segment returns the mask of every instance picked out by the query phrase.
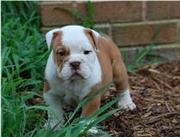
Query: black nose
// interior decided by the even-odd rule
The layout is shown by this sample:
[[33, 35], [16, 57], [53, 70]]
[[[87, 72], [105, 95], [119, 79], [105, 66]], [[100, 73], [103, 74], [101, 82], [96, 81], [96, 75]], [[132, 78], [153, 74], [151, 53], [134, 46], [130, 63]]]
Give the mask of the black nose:
[[76, 70], [77, 69], [79, 69], [80, 63], [79, 61], [73, 61], [75, 62], [71, 62], [70, 64], [72, 68]]

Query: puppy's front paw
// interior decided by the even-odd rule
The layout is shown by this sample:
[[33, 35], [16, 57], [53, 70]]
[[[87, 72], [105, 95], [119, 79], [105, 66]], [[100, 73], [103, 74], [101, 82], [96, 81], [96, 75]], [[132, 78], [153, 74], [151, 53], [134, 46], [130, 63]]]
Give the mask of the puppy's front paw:
[[92, 127], [92, 128], [88, 130], [88, 134], [97, 134], [98, 133], [98, 129], [96, 127]]
[[129, 90], [126, 90], [126, 91], [120, 94], [120, 99], [118, 103], [118, 106], [123, 109], [132, 110], [136, 108], [136, 106], [133, 102], [130, 95]]
[[119, 107], [123, 109], [132, 110], [136, 108], [136, 105], [131, 101], [119, 101], [118, 104]]

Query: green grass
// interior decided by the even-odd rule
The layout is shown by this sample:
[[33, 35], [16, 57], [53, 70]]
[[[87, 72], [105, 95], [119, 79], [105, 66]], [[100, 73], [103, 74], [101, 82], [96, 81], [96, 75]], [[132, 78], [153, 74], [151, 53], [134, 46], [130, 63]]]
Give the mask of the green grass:
[[[27, 105], [27, 101], [35, 96], [42, 97], [42, 87], [44, 74], [44, 70], [45, 66], [49, 53], [46, 44], [44, 40], [44, 36], [40, 33], [39, 22], [39, 17], [37, 13], [36, 4], [35, 2], [2, 2], [2, 81], [1, 85], [2, 89], [2, 137], [40, 137], [44, 136], [71, 137], [76, 135], [78, 137], [84, 136], [87, 130], [92, 127], [97, 125], [99, 122], [108, 117], [118, 110], [113, 110], [105, 114], [105, 110], [115, 103], [116, 99], [103, 107], [98, 111], [91, 116], [86, 118], [75, 118], [76, 113], [86, 101], [86, 99], [81, 102], [78, 106], [75, 112], [70, 115], [68, 121], [60, 131], [53, 131], [53, 129], [46, 130], [42, 127], [45, 122], [45, 113], [49, 108], [44, 104], [38, 104], [31, 106]], [[104, 136], [108, 136], [107, 134], [102, 132]], [[97, 119], [97, 115], [100, 115]]]
[[[46, 46], [44, 42], [44, 38], [39, 32], [39, 18], [35, 9], [37, 4], [30, 2], [2, 2], [2, 33], [1, 37], [2, 41], [2, 81], [1, 85], [2, 89], [2, 135], [4, 137], [16, 137], [29, 136], [32, 134], [36, 127], [40, 127], [41, 123], [43, 121], [41, 117], [37, 116], [38, 109], [33, 111], [27, 109], [28, 107], [25, 102], [29, 99], [36, 95], [40, 94], [42, 89], [43, 69], [45, 65], [48, 54]], [[43, 114], [43, 110], [41, 113]]]
[[121, 51], [121, 53], [123, 57], [124, 62], [127, 68], [128, 73], [129, 72], [133, 72], [139, 68], [145, 66], [143, 65], [151, 64], [155, 64], [160, 63], [161, 59], [160, 61], [160, 55], [158, 60], [157, 61], [156, 55], [153, 51], [152, 49], [155, 44], [151, 44], [147, 46], [140, 49], [136, 49], [135, 53], [133, 54], [133, 58], [131, 59], [129, 59], [129, 56], [127, 51]]
[[[116, 99], [108, 103], [92, 115], [90, 117], [82, 118], [75, 118], [75, 115], [82, 105], [87, 102], [88, 99], [81, 101], [74, 113], [71, 114], [67, 123], [65, 123], [60, 131], [53, 131], [53, 129], [46, 130], [42, 127], [45, 122], [45, 113], [49, 108], [44, 104], [38, 104], [31, 106], [27, 105], [27, 101], [35, 96], [42, 97], [42, 87], [44, 75], [44, 70], [45, 66], [49, 53], [45, 41], [44, 36], [40, 32], [40, 18], [37, 12], [37, 4], [34, 2], [2, 2], [2, 33], [1, 37], [2, 43], [2, 51], [1, 55], [2, 59], [2, 83], [1, 81], [2, 93], [1, 99], [2, 101], [2, 137], [51, 137], [49, 136], [57, 137], [76, 137], [74, 136], [81, 137], [85, 135], [87, 130], [95, 126], [100, 122], [110, 116], [118, 110], [114, 110], [106, 112], [106, 110], [112, 106], [117, 101]], [[88, 18], [83, 18], [79, 16], [76, 11], [74, 14], [80, 18], [80, 20], [84, 26], [93, 28], [93, 6], [89, 1], [88, 6]], [[145, 57], [148, 52], [146, 50], [138, 53], [136, 58], [136, 65], [140, 64], [141, 60]], [[106, 132], [100, 131], [101, 135], [96, 136], [109, 136]], [[131, 66], [134, 70], [135, 65]], [[102, 90], [96, 91], [101, 93]], [[97, 119], [97, 114], [99, 116]]]

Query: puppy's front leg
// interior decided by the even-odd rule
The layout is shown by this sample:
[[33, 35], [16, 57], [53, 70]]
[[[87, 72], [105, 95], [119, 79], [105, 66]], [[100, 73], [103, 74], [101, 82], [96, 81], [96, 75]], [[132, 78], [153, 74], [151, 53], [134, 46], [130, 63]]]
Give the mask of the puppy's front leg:
[[116, 59], [117, 60], [113, 60], [116, 62], [116, 65], [113, 66], [113, 71], [114, 81], [116, 88], [119, 93], [119, 97], [120, 97], [118, 104], [119, 107], [123, 109], [128, 109], [132, 110], [136, 108], [136, 106], [132, 100], [131, 96], [130, 95], [130, 90], [128, 80], [128, 76], [127, 71], [123, 62], [121, 58], [121, 56], [118, 52]]
[[82, 109], [82, 114], [80, 115], [84, 116], [88, 116], [95, 112], [95, 111], [99, 109], [101, 101], [101, 99], [100, 95], [99, 95], [95, 97], [84, 105]]
[[[99, 94], [98, 96], [94, 98], [85, 104], [82, 109], [82, 113], [81, 116], [89, 116], [94, 113], [94, 112], [100, 108], [101, 98], [101, 97]], [[98, 133], [98, 129], [97, 131], [96, 127], [92, 127], [92, 128], [88, 130], [88, 133], [92, 134], [91, 133], [95, 134]]]
[[48, 112], [48, 121], [45, 125], [45, 127], [47, 127], [54, 128], [55, 126], [60, 127], [59, 125], [64, 122], [63, 112], [61, 98], [57, 95], [51, 93], [51, 90], [47, 91], [49, 92], [44, 93], [44, 98], [46, 102], [52, 109], [49, 109]]

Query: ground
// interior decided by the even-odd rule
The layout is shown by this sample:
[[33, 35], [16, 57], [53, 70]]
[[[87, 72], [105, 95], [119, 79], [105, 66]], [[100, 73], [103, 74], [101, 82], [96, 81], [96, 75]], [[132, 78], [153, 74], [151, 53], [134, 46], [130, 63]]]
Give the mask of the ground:
[[[132, 97], [137, 107], [134, 111], [121, 111], [114, 114], [109, 118], [99, 124], [104, 127], [104, 130], [108, 132], [112, 137], [180, 137], [180, 61], [172, 61], [170, 62], [157, 65], [148, 65], [138, 69], [138, 70], [133, 73], [129, 73], [129, 80], [132, 91]], [[113, 85], [108, 89], [108, 95], [103, 103], [111, 100], [116, 95], [116, 91]], [[35, 98], [29, 102], [31, 105], [42, 101], [42, 99]], [[114, 109], [115, 106], [109, 109]]]
[[[133, 99], [137, 106], [137, 109], [133, 111], [127, 111], [129, 112], [122, 111], [115, 114], [111, 117], [101, 123], [101, 125], [105, 126], [105, 130], [109, 132], [111, 136], [116, 137], [180, 137], [180, 61], [172, 61], [172, 62], [156, 65], [149, 65], [139, 69], [135, 72], [129, 74], [129, 79], [132, 91], [132, 95]], [[110, 96], [107, 96], [107, 99], [111, 99], [112, 95], [113, 97], [116, 92], [112, 86], [109, 90], [111, 90]]]

